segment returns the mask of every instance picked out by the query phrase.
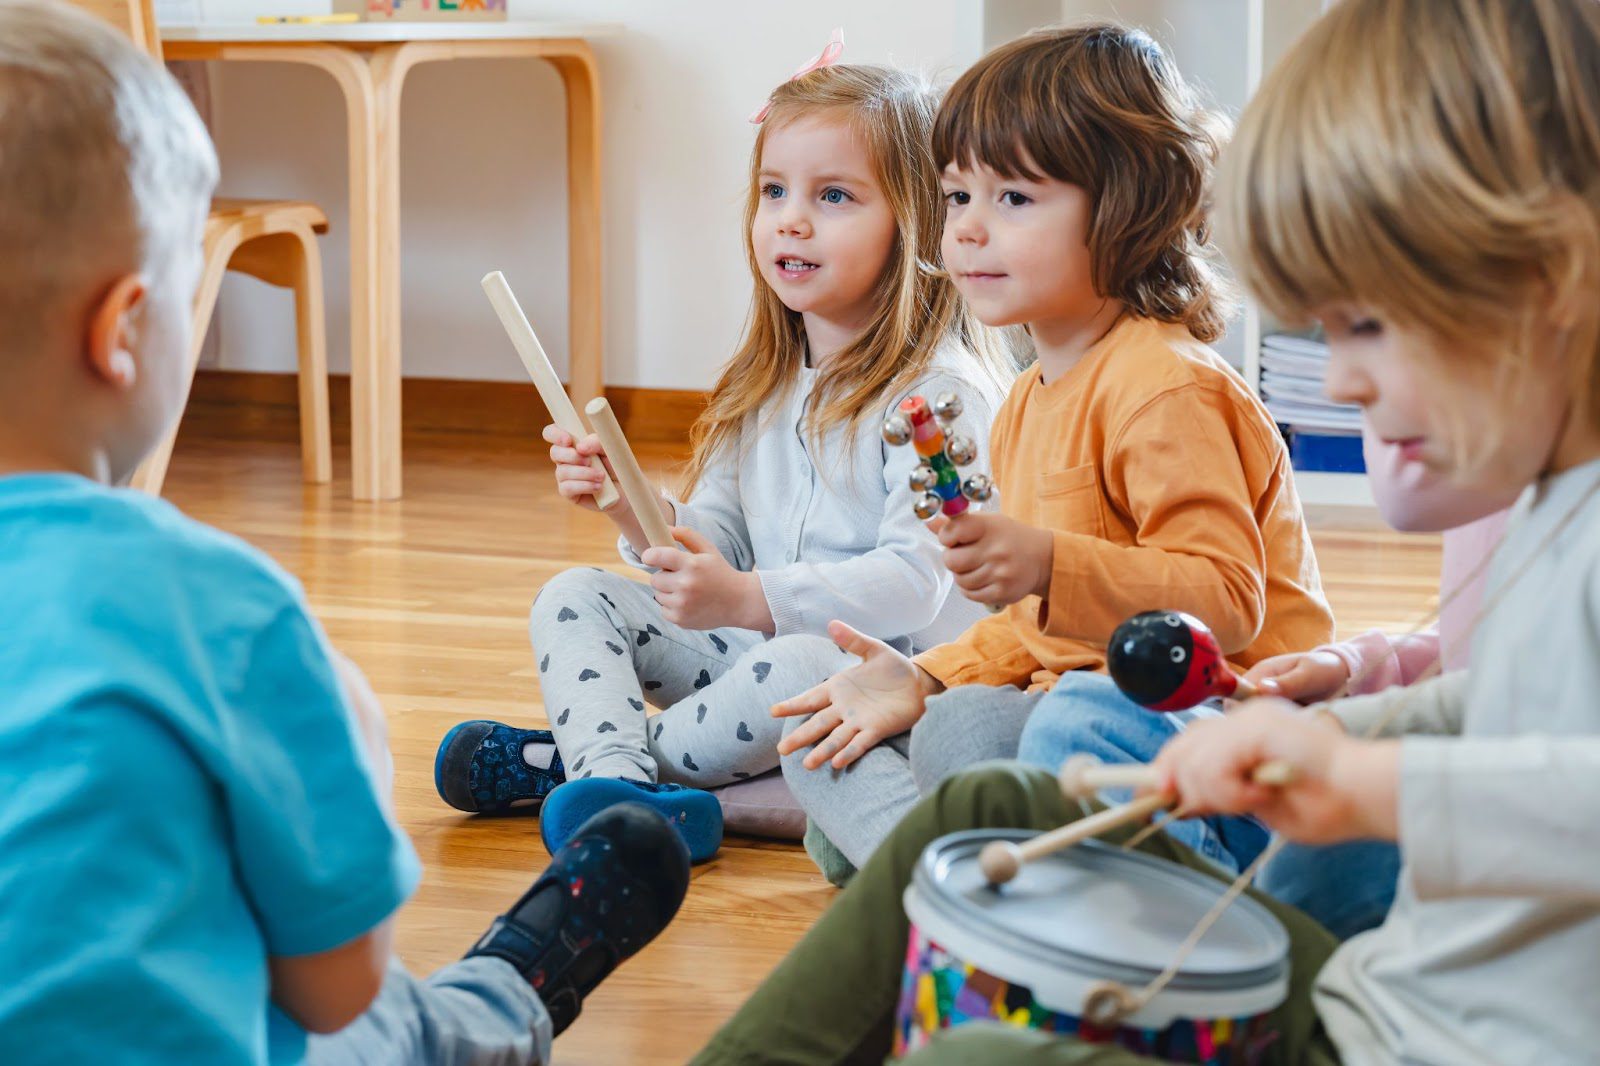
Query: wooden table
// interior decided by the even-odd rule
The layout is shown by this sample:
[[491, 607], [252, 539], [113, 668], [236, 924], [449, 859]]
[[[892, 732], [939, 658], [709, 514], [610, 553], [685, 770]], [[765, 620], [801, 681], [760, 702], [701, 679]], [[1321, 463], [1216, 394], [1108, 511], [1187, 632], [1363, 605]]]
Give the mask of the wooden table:
[[348, 128], [353, 493], [358, 500], [393, 499], [401, 495], [401, 365], [399, 169], [400, 101], [406, 73], [418, 63], [462, 59], [529, 58], [548, 62], [559, 72], [566, 94], [568, 170], [570, 385], [577, 406], [602, 393], [601, 158], [602, 124], [597, 67], [588, 39], [615, 33], [620, 27], [605, 23], [507, 21], [495, 23], [363, 23], [344, 25], [222, 25], [162, 27], [162, 46], [167, 59], [301, 63], [327, 71], [338, 84], [346, 104]]

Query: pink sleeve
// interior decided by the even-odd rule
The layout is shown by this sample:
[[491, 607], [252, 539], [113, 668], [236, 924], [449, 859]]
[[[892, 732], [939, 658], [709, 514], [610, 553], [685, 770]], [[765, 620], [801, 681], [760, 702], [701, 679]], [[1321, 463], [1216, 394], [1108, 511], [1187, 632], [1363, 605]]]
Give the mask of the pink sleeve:
[[1440, 644], [1438, 633], [1432, 630], [1406, 637], [1392, 637], [1378, 630], [1371, 630], [1347, 641], [1323, 646], [1316, 650], [1330, 652], [1345, 663], [1352, 681], [1346, 695], [1366, 695], [1396, 686], [1410, 685], [1432, 666], [1439, 656]]

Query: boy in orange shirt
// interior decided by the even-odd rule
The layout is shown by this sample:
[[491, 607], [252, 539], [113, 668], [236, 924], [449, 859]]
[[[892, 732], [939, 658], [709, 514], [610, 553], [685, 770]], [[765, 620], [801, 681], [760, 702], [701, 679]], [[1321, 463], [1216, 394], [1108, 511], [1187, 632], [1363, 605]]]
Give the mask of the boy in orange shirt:
[[[1147, 35], [1109, 23], [1035, 32], [988, 55], [956, 81], [940, 110], [933, 142], [949, 203], [942, 248], [946, 267], [979, 319], [991, 326], [1027, 324], [1039, 362], [1020, 377], [992, 427], [991, 453], [1001, 510], [962, 515], [939, 528], [947, 565], [968, 597], [1006, 609], [913, 660], [835, 621], [829, 635], [863, 662], [772, 711], [792, 721], [780, 746], [786, 779], [815, 824], [858, 867], [920, 795], [948, 773], [980, 760], [1013, 757], [1032, 709], [1063, 675], [1104, 669], [1104, 648], [1115, 625], [1141, 610], [1186, 610], [1210, 624], [1225, 654], [1239, 666], [1329, 641], [1334, 631], [1283, 442], [1263, 405], [1209, 344], [1223, 333], [1227, 301], [1211, 266], [1203, 203], [1220, 137], [1169, 59]], [[1226, 865], [1266, 840], [1254, 826], [1217, 826], [1204, 852]], [[1184, 721], [1122, 702], [1127, 729], [1171, 735]], [[1121, 701], [1105, 677], [1094, 695]]]

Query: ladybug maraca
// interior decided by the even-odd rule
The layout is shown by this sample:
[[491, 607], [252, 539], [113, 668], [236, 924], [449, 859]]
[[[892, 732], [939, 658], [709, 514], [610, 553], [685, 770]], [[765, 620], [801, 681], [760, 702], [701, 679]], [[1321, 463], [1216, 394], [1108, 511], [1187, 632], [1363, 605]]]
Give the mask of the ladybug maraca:
[[1147, 611], [1134, 616], [1117, 627], [1108, 646], [1107, 669], [1124, 696], [1149, 709], [1166, 712], [1186, 710], [1214, 697], [1247, 699], [1256, 695], [1256, 688], [1233, 672], [1224, 659], [1212, 631], [1196, 617], [1179, 611]]

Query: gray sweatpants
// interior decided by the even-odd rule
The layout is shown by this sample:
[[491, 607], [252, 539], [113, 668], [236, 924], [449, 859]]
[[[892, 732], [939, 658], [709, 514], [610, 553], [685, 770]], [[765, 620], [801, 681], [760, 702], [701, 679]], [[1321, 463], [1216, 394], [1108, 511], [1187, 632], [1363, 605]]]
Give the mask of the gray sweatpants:
[[[781, 763], [785, 780], [811, 820], [859, 870], [907, 812], [947, 776], [983, 761], [1015, 758], [1026, 719], [1045, 692], [1029, 693], [1013, 687], [959, 686], [928, 699], [924, 717], [907, 733], [880, 744], [841, 772], [825, 765], [814, 771], [802, 766], [810, 746], [785, 756]], [[809, 717], [786, 719], [786, 735]]]
[[[564, 571], [541, 589], [530, 614], [530, 629], [546, 711], [570, 778], [613, 777], [713, 788], [775, 769], [782, 722], [771, 717], [770, 706], [816, 685], [853, 660], [824, 636], [792, 635], [774, 638], [742, 629], [690, 630], [666, 622], [649, 586], [619, 574], [592, 568]], [[662, 708], [659, 715], [647, 716], [646, 703]]]
[[378, 997], [364, 1014], [338, 1033], [308, 1037], [306, 1066], [542, 1066], [550, 1061], [552, 1027], [548, 1013], [532, 987], [510, 964], [498, 958], [476, 957], [449, 964], [425, 979], [414, 978], [397, 959], [392, 959]]

